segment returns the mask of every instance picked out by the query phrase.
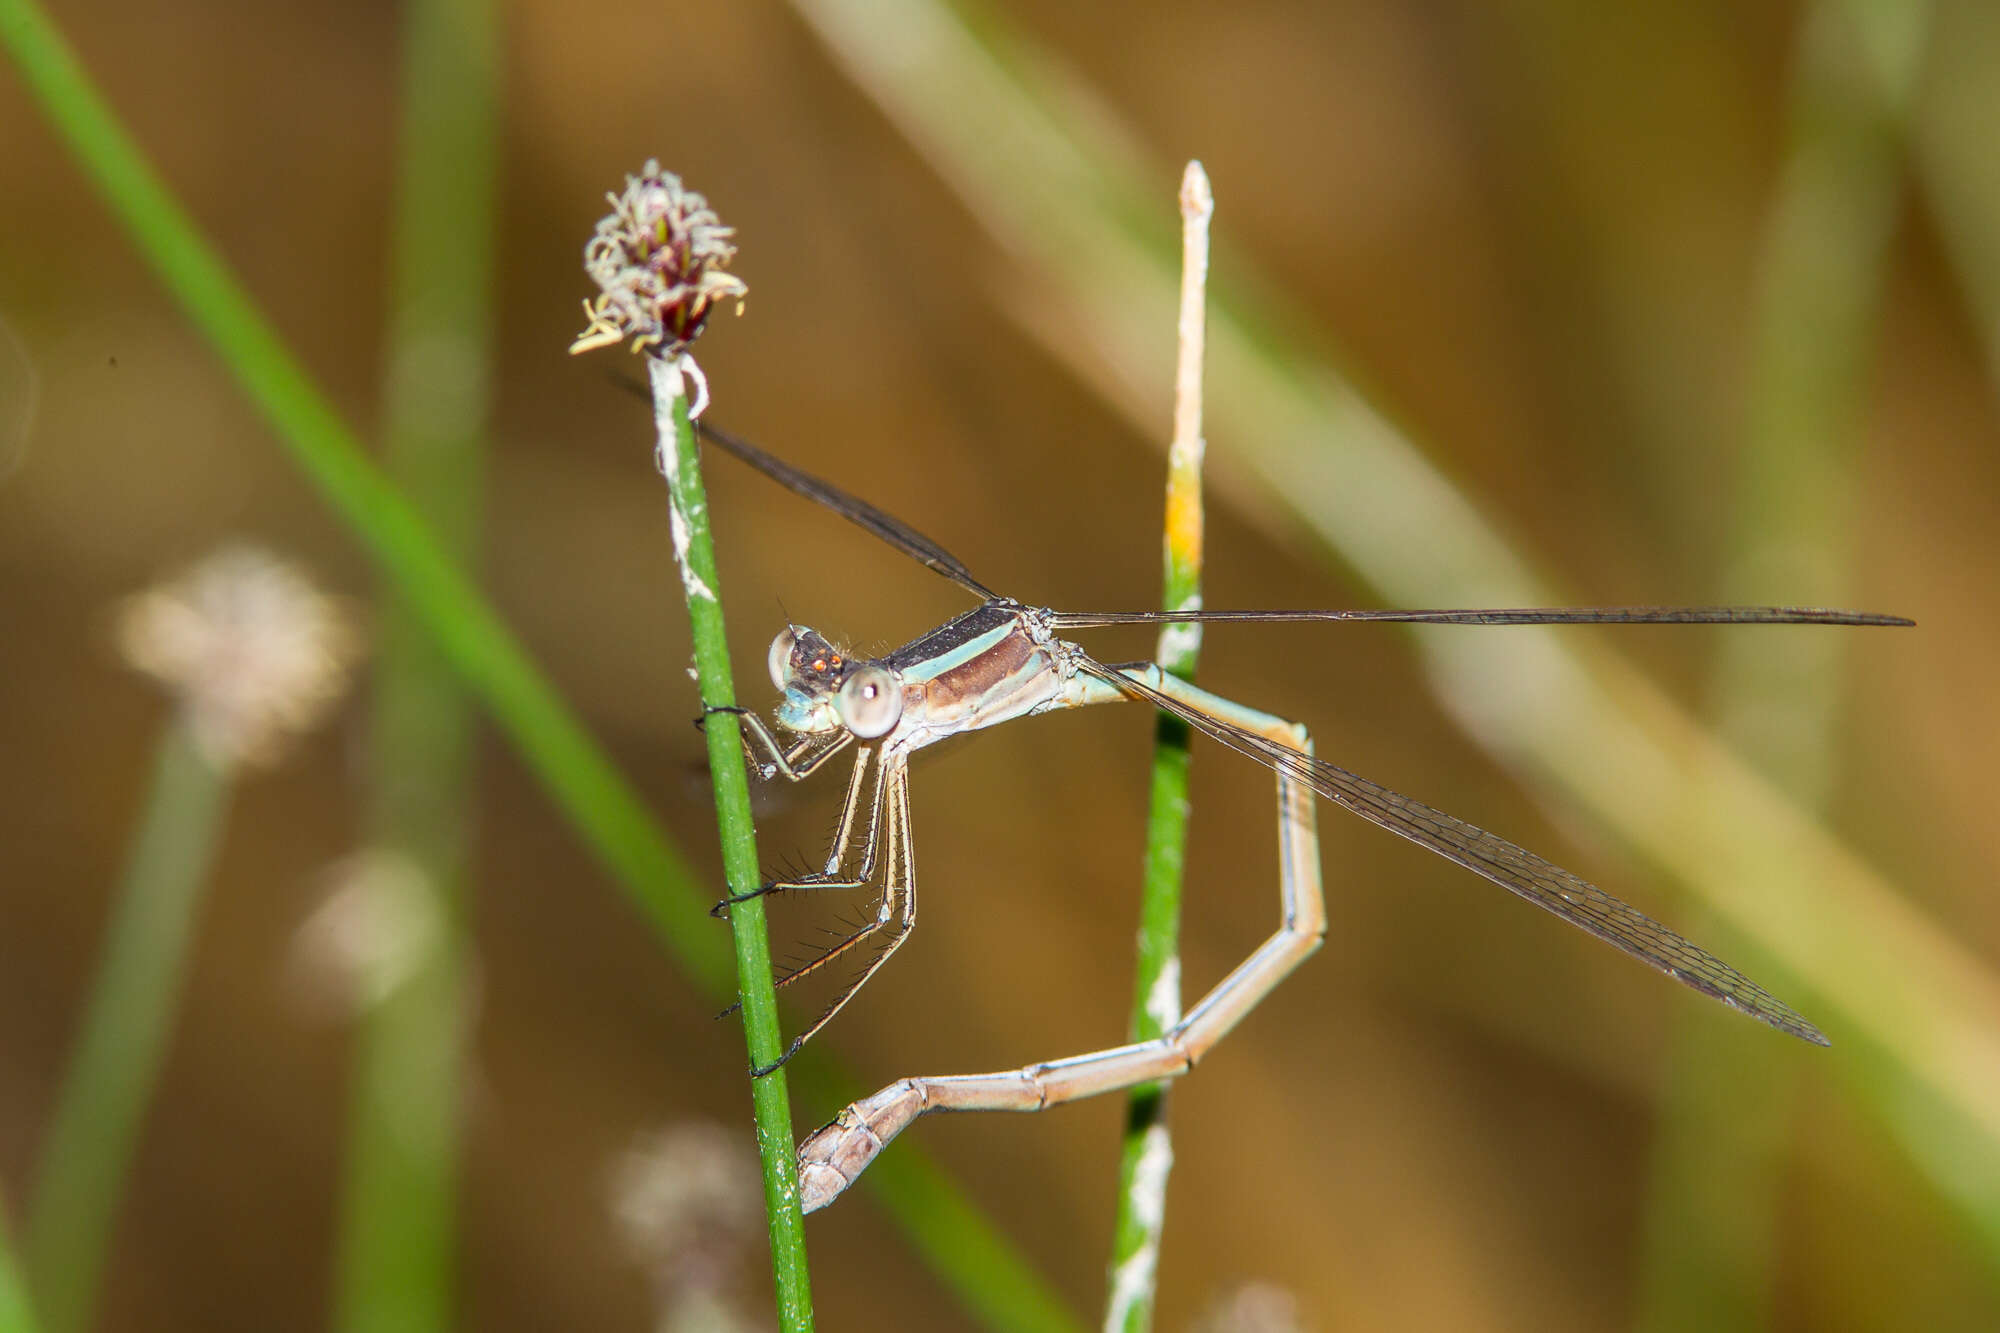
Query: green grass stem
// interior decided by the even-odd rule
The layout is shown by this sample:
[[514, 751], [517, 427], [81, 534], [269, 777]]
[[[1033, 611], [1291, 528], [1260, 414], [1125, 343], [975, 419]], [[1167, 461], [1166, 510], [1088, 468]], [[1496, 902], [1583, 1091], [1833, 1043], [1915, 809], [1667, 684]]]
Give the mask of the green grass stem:
[[[375, 673], [365, 819], [372, 851], [392, 854], [433, 902], [436, 927], [412, 973], [358, 1015], [335, 1286], [335, 1326], [347, 1333], [442, 1333], [454, 1324], [459, 1138], [470, 1011], [464, 870], [471, 838], [473, 712], [465, 690], [417, 611], [390, 580]], [[400, 159], [392, 235], [391, 314], [385, 349], [385, 463], [454, 561], [470, 562], [475, 549], [490, 387], [498, 58], [496, 25], [485, 0], [416, 0], [405, 12]]]
[[[1203, 543], [1201, 382], [1209, 227], [1214, 202], [1201, 164], [1189, 163], [1180, 190], [1184, 245], [1174, 437], [1170, 450], [1163, 533], [1163, 609], [1184, 610], [1200, 607]], [[1157, 1039], [1181, 1019], [1179, 931], [1189, 809], [1190, 727], [1163, 711], [1156, 720], [1130, 1034], [1132, 1042]], [[1173, 1155], [1167, 1120], [1168, 1083], [1153, 1081], [1128, 1093], [1105, 1327], [1115, 1333], [1143, 1333], [1151, 1327], [1164, 1222], [1166, 1191]], [[1199, 655], [1201, 625], [1164, 626], [1155, 657], [1163, 669], [1192, 682]]]
[[28, 1221], [25, 1258], [36, 1309], [53, 1333], [83, 1333], [92, 1323], [125, 1179], [177, 1015], [189, 945], [233, 783], [202, 750], [186, 722], [177, 716], [165, 726], [156, 752], [152, 782], [88, 996], [83, 1022], [49, 1128], [41, 1143]]
[[[278, 441], [388, 578], [578, 834], [653, 928], [678, 968], [705, 994], [724, 997], [734, 992], [735, 965], [706, 911], [712, 898], [684, 856], [667, 840], [635, 792], [588, 735], [409, 502], [368, 458], [136, 150], [53, 27], [32, 0], [0, 0], [0, 36], [29, 90], [127, 233], [273, 429]], [[1017, 1250], [972, 1207], [917, 1145], [905, 1143], [868, 1174], [867, 1185], [944, 1283], [984, 1325], [1002, 1333], [1076, 1329], [1077, 1321]], [[856, 1081], [835, 1074], [829, 1061], [808, 1051], [791, 1072], [814, 1102], [836, 1107], [852, 1096]]]
[[[741, 730], [735, 714], [708, 710], [734, 708], [735, 698], [708, 507], [679, 359], [654, 356], [648, 360], [659, 434], [659, 452], [669, 488], [675, 551], [689, 611], [697, 681], [706, 714], [705, 728], [726, 879], [731, 896], [751, 893], [761, 884]], [[785, 1333], [806, 1333], [814, 1327], [786, 1072], [780, 1067], [752, 1080], [754, 1118], [763, 1171], [779, 1323]], [[729, 910], [738, 971], [738, 991], [752, 1068], [769, 1068], [784, 1052], [762, 897], [749, 897]]]

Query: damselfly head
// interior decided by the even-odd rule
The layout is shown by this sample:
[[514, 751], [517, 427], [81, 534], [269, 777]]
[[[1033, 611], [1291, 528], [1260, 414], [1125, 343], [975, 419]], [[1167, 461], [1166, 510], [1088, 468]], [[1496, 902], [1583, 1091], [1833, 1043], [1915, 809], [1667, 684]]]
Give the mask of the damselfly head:
[[816, 693], [829, 693], [840, 684], [850, 663], [847, 655], [810, 627], [790, 625], [774, 639], [769, 651], [767, 664], [774, 686], [782, 691], [801, 689]]
[[[857, 662], [809, 627], [791, 625], [772, 641], [767, 664], [774, 684], [784, 696], [775, 716], [781, 726], [800, 733], [825, 733], [845, 726], [868, 739], [884, 733], [894, 724], [901, 707], [900, 690], [893, 687], [893, 675], [882, 668]], [[887, 711], [879, 696], [885, 693], [877, 676], [892, 683], [886, 693], [894, 697], [893, 711]], [[879, 725], [880, 731], [862, 731], [849, 716], [850, 706], [863, 725]], [[857, 678], [867, 682], [853, 690], [851, 704], [844, 688]]]

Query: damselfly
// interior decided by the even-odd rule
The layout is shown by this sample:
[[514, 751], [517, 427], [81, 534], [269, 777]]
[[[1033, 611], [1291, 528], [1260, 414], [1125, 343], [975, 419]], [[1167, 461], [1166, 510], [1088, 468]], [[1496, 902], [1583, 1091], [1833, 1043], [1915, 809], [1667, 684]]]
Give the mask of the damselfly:
[[865, 958], [858, 976], [791, 1042], [779, 1065], [823, 1027], [900, 946], [914, 922], [915, 885], [907, 768], [914, 752], [955, 735], [1046, 712], [1123, 701], [1146, 702], [1276, 774], [1281, 922], [1270, 937], [1159, 1038], [991, 1074], [905, 1078], [848, 1107], [799, 1147], [802, 1196], [807, 1211], [824, 1206], [848, 1186], [890, 1139], [920, 1114], [949, 1110], [1033, 1110], [1186, 1072], [1319, 945], [1326, 930], [1313, 799], [1316, 795], [1464, 866], [1725, 1005], [1811, 1043], [1827, 1044], [1819, 1029], [1735, 969], [1615, 897], [1515, 844], [1315, 757], [1307, 728], [1200, 689], [1147, 662], [1105, 664], [1059, 635], [1070, 630], [1115, 625], [1233, 622], [1363, 621], [1463, 625], [1588, 624], [1794, 624], [1908, 626], [1902, 617], [1791, 607], [1066, 612], [1029, 607], [993, 592], [942, 547], [898, 519], [716, 428], [700, 427], [707, 439], [786, 487], [835, 511], [982, 599], [982, 605], [877, 659], [855, 659], [810, 628], [789, 625], [771, 644], [768, 670], [782, 697], [774, 722], [794, 739], [783, 745], [757, 715], [735, 708], [764, 775], [801, 780], [850, 747], [858, 749], [829, 853], [821, 872], [767, 885], [747, 895], [806, 888], [875, 888], [880, 896], [874, 915], [779, 984], [798, 980], [841, 958]]

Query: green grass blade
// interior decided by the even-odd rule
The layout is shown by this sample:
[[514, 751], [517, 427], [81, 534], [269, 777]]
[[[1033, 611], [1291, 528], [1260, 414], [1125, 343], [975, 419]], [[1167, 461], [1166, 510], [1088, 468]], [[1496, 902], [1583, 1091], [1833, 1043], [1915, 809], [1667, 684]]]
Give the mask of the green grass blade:
[[0, 1197], [0, 1333], [36, 1333], [39, 1327], [34, 1318], [20, 1266], [16, 1259], [12, 1238], [8, 1231], [5, 1215], [5, 1199]]
[[[1201, 382], [1209, 223], [1214, 201], [1200, 163], [1190, 163], [1181, 186], [1184, 244], [1174, 436], [1170, 447], [1163, 544], [1163, 609], [1186, 610], [1200, 607], [1203, 543]], [[1190, 728], [1178, 718], [1162, 712], [1156, 718], [1130, 1039], [1136, 1043], [1161, 1037], [1181, 1018], [1179, 931], [1189, 809]], [[1167, 1122], [1167, 1083], [1157, 1082], [1137, 1087], [1128, 1095], [1105, 1327], [1118, 1333], [1143, 1333], [1151, 1327], [1172, 1149]], [[1201, 625], [1165, 626], [1159, 637], [1156, 659], [1165, 670], [1192, 682], [1199, 655]]]
[[[335, 1290], [335, 1326], [351, 1333], [440, 1333], [454, 1324], [459, 1133], [470, 1010], [464, 869], [471, 836], [472, 704], [419, 616], [391, 584], [374, 680], [366, 819], [371, 855], [390, 855], [430, 903], [424, 918], [436, 924], [410, 974], [361, 1011], [355, 1046]], [[405, 12], [402, 137], [392, 238], [393, 272], [385, 363], [385, 456], [391, 473], [419, 508], [453, 559], [467, 563], [474, 551], [489, 402], [491, 301], [497, 147], [498, 37], [493, 15], [483, 0], [417, 0]]]
[[[753, 893], [760, 881], [741, 731], [734, 714], [708, 711], [736, 706], [706, 495], [681, 370], [676, 361], [655, 356], [648, 362], [673, 517], [676, 551], [690, 616], [697, 679], [704, 707], [718, 830], [730, 895]], [[810, 1333], [813, 1317], [786, 1073], [781, 1067], [753, 1080], [752, 1091], [757, 1140], [763, 1168], [779, 1322], [785, 1333]], [[737, 962], [738, 990], [752, 1067], [767, 1068], [784, 1052], [762, 897], [749, 897], [729, 910]]]
[[47, 1328], [62, 1333], [79, 1333], [91, 1327], [122, 1188], [178, 1009], [194, 919], [207, 881], [233, 783], [199, 746], [189, 725], [178, 716], [164, 729], [156, 754], [152, 783], [91, 987], [82, 1029], [40, 1152], [27, 1229], [26, 1261], [35, 1301]]
[[[902, 1150], [885, 1152], [871, 1163], [861, 1182], [902, 1231], [910, 1248], [935, 1270], [948, 1275], [963, 1302], [987, 1328], [1055, 1333], [1081, 1333], [1084, 1325], [929, 1156]], [[864, 1090], [851, 1085], [835, 1100], [844, 1105]], [[794, 1069], [813, 1054], [809, 1049], [793, 1065]]]

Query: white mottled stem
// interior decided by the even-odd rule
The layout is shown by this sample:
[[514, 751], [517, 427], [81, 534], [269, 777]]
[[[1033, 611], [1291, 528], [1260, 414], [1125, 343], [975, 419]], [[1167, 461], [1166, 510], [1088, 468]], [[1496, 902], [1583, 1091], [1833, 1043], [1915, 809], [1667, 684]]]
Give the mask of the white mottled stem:
[[657, 439], [655, 455], [656, 467], [669, 483], [671, 533], [676, 561], [688, 598], [716, 602], [716, 594], [695, 574], [688, 557], [691, 532], [688, 513], [683, 512], [678, 485], [678, 458], [674, 404], [686, 395], [688, 378], [695, 380], [698, 406], [689, 405], [690, 419], [707, 403], [706, 383], [692, 357], [684, 353], [671, 357], [648, 357], [648, 369], [654, 401]]
[[1172, 1139], [1163, 1123], [1147, 1126], [1129, 1190], [1132, 1210], [1144, 1227], [1145, 1237], [1138, 1248], [1123, 1258], [1113, 1270], [1111, 1293], [1104, 1326], [1108, 1333], [1122, 1331], [1141, 1306], [1150, 1304], [1155, 1286], [1164, 1216], [1166, 1187], [1173, 1161]]
[[1175, 955], [1164, 960], [1148, 992], [1144, 1007], [1147, 1014], [1164, 1030], [1171, 1029], [1181, 1018], [1181, 970], [1179, 957]]
[[1189, 161], [1179, 193], [1183, 224], [1183, 266], [1178, 322], [1174, 439], [1170, 448], [1170, 469], [1190, 468], [1198, 475], [1204, 446], [1202, 434], [1203, 404], [1203, 371], [1206, 335], [1206, 281], [1209, 264], [1209, 232], [1215, 204], [1210, 184], [1200, 161]]

